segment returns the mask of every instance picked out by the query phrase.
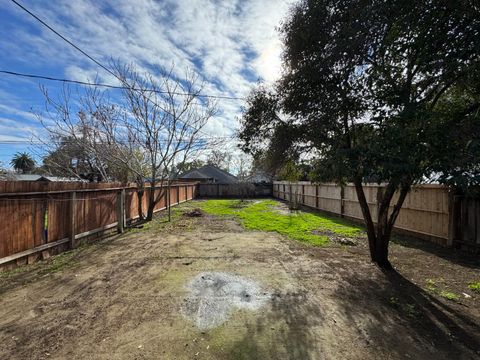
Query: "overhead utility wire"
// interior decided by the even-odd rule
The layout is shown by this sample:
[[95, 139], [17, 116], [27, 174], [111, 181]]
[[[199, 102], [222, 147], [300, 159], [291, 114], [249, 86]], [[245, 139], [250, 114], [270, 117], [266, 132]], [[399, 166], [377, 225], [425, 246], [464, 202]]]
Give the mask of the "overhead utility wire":
[[[17, 1], [15, 0], [11, 0], [12, 2], [39, 22], [44, 26], [54, 33], [89, 59], [113, 76], [118, 79], [122, 83], [126, 82], [122, 79], [114, 72], [93, 57], [65, 37], [51, 26], [44, 21], [31, 11]], [[190, 127], [195, 130], [202, 132], [206, 134], [203, 130], [198, 129], [191, 125], [185, 124], [185, 125]], [[150, 101], [156, 106], [162, 108], [152, 100], [148, 99]]]
[[118, 75], [116, 74], [97, 60], [91, 56], [64, 36], [28, 9], [24, 6], [15, 0], [10, 0], [24, 11], [34, 18], [47, 28], [58, 36], [63, 40], [80, 52], [92, 61], [109, 73], [114, 76], [118, 79]]
[[[42, 145], [46, 143], [36, 140], [0, 140], [0, 145], [5, 144], [23, 144]], [[231, 139], [236, 138], [236, 135], [232, 135], [228, 136], [214, 136], [199, 138], [194, 141], [196, 142], [201, 142], [210, 140]], [[75, 140], [67, 140], [69, 139], [63, 141], [59, 141], [59, 143], [75, 143], [79, 141]], [[126, 140], [118, 142], [122, 143], [126, 144], [139, 142], [137, 141], [131, 141]], [[186, 143], [191, 141], [189, 140], [179, 140], [174, 142]], [[170, 140], [163, 139], [165, 140], [160, 139], [159, 142], [169, 142]], [[107, 142], [100, 142], [97, 144], [107, 144]]]
[[[75, 44], [44, 21], [31, 11], [17, 1], [15, 0], [10, 0], [15, 4], [34, 18], [47, 28], [58, 36], [63, 40], [80, 52], [89, 59], [123, 83], [124, 81], [113, 71]], [[220, 98], [238, 100], [243, 100], [243, 98], [237, 97], [224, 96], [208, 95], [196, 95], [203, 97]], [[180, 95], [194, 95], [189, 93], [174, 93]], [[47, 80], [58, 81], [65, 81], [52, 78]], [[109, 87], [113, 88], [117, 86], [110, 85]], [[118, 87], [126, 89], [129, 87]], [[129, 88], [134, 90], [138, 90], [140, 89]], [[41, 76], [39, 76], [32, 76], [37, 78]], [[157, 92], [163, 93], [167, 93], [159, 91]], [[81, 81], [77, 83], [82, 83]]]
[[[0, 70], [0, 73], [15, 76], [30, 78], [41, 79], [45, 80], [52, 81], [75, 84], [85, 86], [102, 87], [116, 89], [130, 90], [139, 91], [145, 91], [163, 94], [167, 94], [169, 92], [153, 89], [143, 89], [118, 85], [114, 85], [102, 83], [94, 83], [76, 80], [55, 77], [33, 74], [22, 73], [13, 71], [5, 70]], [[198, 94], [179, 92], [170, 92], [174, 95], [185, 96], [193, 96], [207, 98], [223, 99], [234, 100], [246, 100], [242, 97], [237, 97], [218, 95], [202, 94]]]

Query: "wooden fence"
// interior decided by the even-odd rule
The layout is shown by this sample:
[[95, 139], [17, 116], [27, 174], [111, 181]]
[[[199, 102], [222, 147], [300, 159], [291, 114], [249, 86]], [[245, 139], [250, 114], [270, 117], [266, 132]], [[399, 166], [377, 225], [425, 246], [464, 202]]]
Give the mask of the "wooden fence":
[[[35, 182], [0, 182], [0, 216], [2, 223], [0, 230], [0, 266], [64, 244], [71, 246], [79, 239], [112, 229], [122, 232], [126, 223], [139, 217], [139, 199], [136, 186], [114, 183], [103, 183], [89, 184], [85, 183]], [[192, 183], [171, 185], [169, 195], [167, 187], [163, 188], [158, 187], [154, 189], [156, 195], [161, 196], [161, 200], [156, 204], [155, 211], [165, 209], [168, 201], [173, 205], [192, 199], [196, 196], [196, 184]], [[147, 198], [151, 188], [147, 187], [141, 201], [141, 206], [145, 214], [147, 207]]]
[[475, 252], [480, 252], [480, 199], [460, 196], [453, 196], [451, 209], [453, 213], [453, 220], [451, 224], [451, 232], [454, 245], [458, 244], [462, 247]]
[[198, 196], [205, 198], [239, 198], [246, 197], [250, 198], [257, 197], [267, 197], [272, 196], [272, 184], [236, 183], [231, 183], [227, 184], [219, 183], [198, 183]]
[[[422, 185], [414, 187], [407, 197], [396, 223], [395, 229], [445, 245], [452, 245], [455, 237], [452, 224], [456, 222], [454, 214], [451, 210], [451, 197], [445, 187], [438, 185]], [[273, 196], [287, 201], [296, 196], [298, 203], [314, 208], [356, 220], [363, 220], [361, 209], [358, 202], [355, 188], [352, 183], [342, 187], [335, 184], [326, 184], [316, 185], [309, 182], [300, 182], [291, 184], [287, 182], [274, 182], [273, 189]], [[374, 184], [365, 184], [364, 190], [373, 219], [377, 218], [377, 197], [383, 186]], [[395, 197], [392, 202], [396, 201]]]

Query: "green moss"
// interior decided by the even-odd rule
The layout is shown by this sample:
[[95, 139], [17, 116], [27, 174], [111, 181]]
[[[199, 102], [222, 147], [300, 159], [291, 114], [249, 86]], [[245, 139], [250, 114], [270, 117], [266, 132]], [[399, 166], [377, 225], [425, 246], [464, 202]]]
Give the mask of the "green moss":
[[[272, 200], [252, 201], [228, 200], [207, 200], [209, 201], [199, 202], [198, 205], [202, 210], [212, 215], [225, 216], [232, 216], [238, 218], [246, 229], [277, 232], [290, 238], [315, 245], [323, 245], [328, 243], [328, 237], [320, 233], [331, 233], [347, 237], [354, 237], [360, 235], [362, 231], [359, 227], [350, 224], [340, 219], [319, 214], [299, 211], [288, 214], [283, 214], [273, 208], [280, 204], [276, 201]], [[314, 230], [317, 234], [313, 233]]]
[[478, 293], [480, 293], [480, 282], [474, 282], [476, 283], [472, 283], [468, 285], [468, 287], [469, 289]]

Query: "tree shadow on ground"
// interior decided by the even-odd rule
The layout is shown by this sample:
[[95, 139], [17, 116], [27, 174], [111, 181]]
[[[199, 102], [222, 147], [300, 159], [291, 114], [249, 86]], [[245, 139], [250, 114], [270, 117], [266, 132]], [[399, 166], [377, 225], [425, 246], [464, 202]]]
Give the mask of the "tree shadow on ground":
[[274, 293], [271, 300], [271, 308], [265, 311], [262, 315], [257, 317], [255, 321], [247, 323], [245, 335], [234, 342], [223, 355], [229, 359], [299, 359], [306, 360], [319, 358], [321, 344], [310, 329], [321, 322], [322, 316], [320, 308], [307, 301], [307, 292], [301, 290], [300, 292]]
[[468, 317], [447, 303], [439, 300], [410, 281], [396, 271], [389, 271], [376, 278], [368, 278], [364, 275], [356, 273], [351, 273], [334, 293], [339, 305], [348, 319], [353, 325], [360, 318], [368, 318], [372, 320], [365, 325], [365, 333], [371, 343], [388, 350], [390, 358], [403, 358], [408, 354], [416, 358], [455, 359], [472, 359], [480, 356], [480, 326], [474, 318]]
[[402, 246], [402, 247], [416, 249], [442, 258], [456, 264], [471, 268], [480, 268], [480, 257], [467, 252], [448, 247], [442, 246], [428, 241], [405, 235], [394, 234], [392, 237], [392, 243]]
[[[442, 258], [456, 264], [471, 268], [480, 268], [480, 257], [471, 253], [450, 247], [442, 246], [438, 244], [412, 236], [409, 236], [395, 232], [392, 236], [391, 242], [406, 248], [411, 248], [423, 251]], [[362, 235], [366, 237], [365, 228], [362, 221], [356, 221], [345, 218], [342, 218], [331, 213], [301, 205], [299, 209], [303, 212], [312, 214], [324, 217], [336, 224], [356, 227], [364, 232]], [[288, 205], [288, 201], [275, 199], [282, 203]]]

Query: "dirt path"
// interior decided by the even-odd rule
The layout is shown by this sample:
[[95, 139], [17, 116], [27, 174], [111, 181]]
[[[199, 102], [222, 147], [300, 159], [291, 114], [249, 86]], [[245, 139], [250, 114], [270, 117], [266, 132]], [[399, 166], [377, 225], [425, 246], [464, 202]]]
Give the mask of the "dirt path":
[[[480, 334], [479, 329], [478, 302], [474, 299], [466, 305], [449, 303], [431, 295], [413, 283], [407, 275], [399, 273], [384, 274], [371, 264], [361, 248], [351, 249], [338, 246], [318, 248], [303, 245], [272, 233], [246, 232], [234, 221], [205, 216], [197, 218], [184, 218], [168, 229], [137, 231], [74, 252], [67, 266], [55, 272], [41, 271], [49, 265], [44, 263], [3, 280], [0, 284], [0, 359], [453, 359], [472, 359], [480, 355]], [[258, 309], [232, 309], [223, 323], [208, 329], [199, 329], [191, 317], [185, 315], [185, 304], [191, 296], [187, 285], [202, 272], [219, 272], [241, 277], [257, 284], [268, 298]], [[394, 257], [403, 256], [402, 251], [421, 251], [403, 248], [394, 250]], [[463, 267], [465, 271], [478, 272], [477, 268]], [[462, 271], [462, 265], [454, 264], [456, 271]]]

